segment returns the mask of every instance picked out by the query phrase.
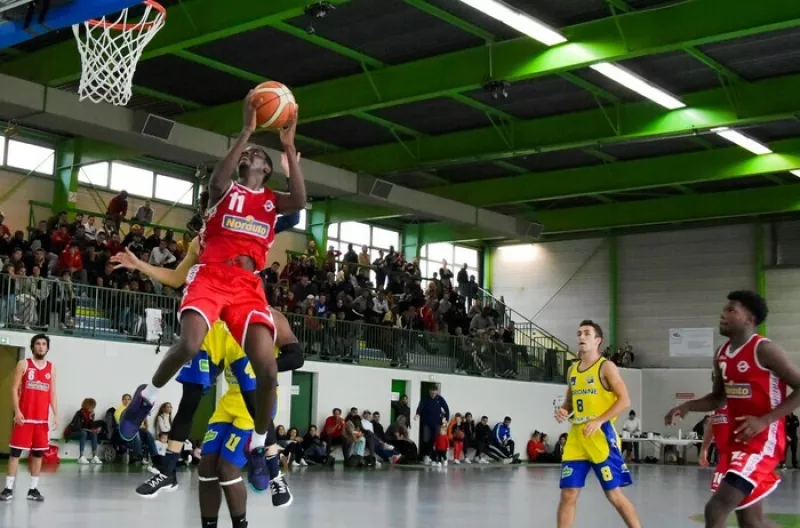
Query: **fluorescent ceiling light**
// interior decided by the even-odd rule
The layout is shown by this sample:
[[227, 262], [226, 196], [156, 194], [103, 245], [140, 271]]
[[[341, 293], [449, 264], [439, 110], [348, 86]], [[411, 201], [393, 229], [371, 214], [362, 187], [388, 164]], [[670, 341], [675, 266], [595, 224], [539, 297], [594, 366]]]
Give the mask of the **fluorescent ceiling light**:
[[794, 175], [798, 177], [800, 177], [800, 170], [790, 170], [789, 172]]
[[711, 129], [711, 132], [715, 133], [729, 141], [749, 151], [754, 154], [759, 155], [767, 154], [773, 152], [767, 146], [735, 130], [725, 127]]
[[617, 65], [605, 62], [592, 65], [591, 68], [612, 80], [668, 109], [672, 110], [685, 107], [686, 105], [675, 97], [671, 95], [629, 71]]
[[550, 27], [528, 15], [517, 10], [497, 0], [461, 0], [462, 2], [507, 25], [519, 31], [548, 46], [552, 46], [566, 42], [568, 40]]

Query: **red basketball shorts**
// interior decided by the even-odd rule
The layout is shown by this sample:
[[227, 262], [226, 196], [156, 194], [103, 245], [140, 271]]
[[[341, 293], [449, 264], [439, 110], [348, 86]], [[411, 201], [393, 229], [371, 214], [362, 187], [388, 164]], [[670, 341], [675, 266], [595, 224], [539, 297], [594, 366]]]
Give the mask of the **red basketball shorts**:
[[738, 505], [737, 510], [744, 509], [757, 503], [773, 492], [777, 487], [781, 479], [776, 471], [783, 457], [771, 456], [761, 453], [749, 453], [742, 451], [734, 451], [730, 454], [726, 473], [737, 475], [753, 485], [753, 491]]
[[199, 264], [192, 267], [187, 277], [183, 300], [179, 311], [179, 315], [188, 310], [195, 311], [204, 317], [209, 329], [217, 319], [224, 321], [234, 338], [243, 347], [248, 327], [253, 324], [262, 324], [268, 327], [275, 338], [275, 325], [266, 298], [260, 276], [237, 267], [223, 264]]
[[43, 451], [49, 448], [49, 423], [25, 423], [21, 425], [14, 425], [12, 431], [9, 443], [9, 447], [13, 449]]

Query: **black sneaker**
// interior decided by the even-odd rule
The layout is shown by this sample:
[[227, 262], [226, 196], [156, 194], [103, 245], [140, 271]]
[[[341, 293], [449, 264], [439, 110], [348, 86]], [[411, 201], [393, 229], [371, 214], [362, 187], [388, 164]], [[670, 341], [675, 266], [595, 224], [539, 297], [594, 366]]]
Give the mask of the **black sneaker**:
[[27, 498], [28, 500], [38, 502], [44, 502], [44, 498], [41, 494], [38, 489], [31, 489], [28, 491]]
[[154, 498], [162, 491], [171, 492], [178, 489], [178, 482], [175, 474], [168, 476], [160, 473], [155, 475], [147, 481], [136, 488], [137, 495], [146, 498]]
[[278, 476], [270, 481], [270, 490], [272, 497], [273, 507], [287, 507], [293, 503], [293, 496], [287, 484], [283, 473], [281, 472]]
[[12, 489], [4, 488], [0, 494], [0, 501], [5, 502], [10, 501], [13, 497], [13, 491]]

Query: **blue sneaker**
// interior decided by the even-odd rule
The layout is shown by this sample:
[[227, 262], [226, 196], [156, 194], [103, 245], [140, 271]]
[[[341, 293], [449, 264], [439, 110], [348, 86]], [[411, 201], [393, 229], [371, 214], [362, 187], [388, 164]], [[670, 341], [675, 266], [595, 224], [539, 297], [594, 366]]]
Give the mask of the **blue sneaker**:
[[250, 451], [248, 455], [248, 481], [252, 489], [256, 492], [261, 493], [265, 492], [269, 488], [270, 480], [270, 476], [267, 468], [265, 448], [260, 447]]
[[138, 387], [132, 399], [130, 404], [123, 412], [120, 417], [119, 426], [120, 437], [126, 442], [132, 441], [137, 435], [142, 423], [148, 416], [152, 410], [153, 405], [142, 397], [141, 393], [147, 386], [143, 384]]

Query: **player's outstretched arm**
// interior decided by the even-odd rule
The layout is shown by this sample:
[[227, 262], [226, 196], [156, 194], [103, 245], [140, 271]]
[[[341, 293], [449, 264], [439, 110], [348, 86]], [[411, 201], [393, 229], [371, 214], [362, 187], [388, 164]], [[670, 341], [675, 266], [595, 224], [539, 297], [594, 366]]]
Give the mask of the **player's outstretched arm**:
[[199, 261], [199, 243], [197, 238], [194, 238], [190, 245], [185, 258], [174, 270], [161, 267], [157, 267], [142, 261], [126, 248], [121, 252], [109, 258], [115, 265], [114, 269], [126, 268], [125, 269], [137, 270], [152, 278], [157, 280], [162, 284], [175, 288], [181, 287], [185, 282], [190, 269]]
[[209, 204], [216, 204], [225, 193], [232, 182], [232, 175], [237, 168], [242, 154], [246, 150], [251, 135], [256, 128], [256, 109], [252, 89], [245, 98], [243, 106], [243, 126], [242, 130], [224, 158], [216, 164], [209, 182]]
[[284, 148], [285, 158], [281, 160], [286, 164], [285, 169], [287, 173], [289, 193], [276, 192], [276, 207], [279, 213], [288, 214], [296, 212], [305, 207], [307, 197], [304, 179], [300, 165], [300, 154], [296, 151], [295, 138], [298, 116], [297, 111], [294, 117], [285, 128], [280, 131], [280, 137]]
[[712, 392], [699, 399], [691, 400], [673, 408], [665, 415], [665, 426], [672, 426], [676, 424], [678, 420], [690, 412], [710, 412], [720, 408], [726, 404], [726, 396], [722, 374], [716, 360], [717, 354], [714, 355], [713, 369], [714, 373], [712, 383]]

